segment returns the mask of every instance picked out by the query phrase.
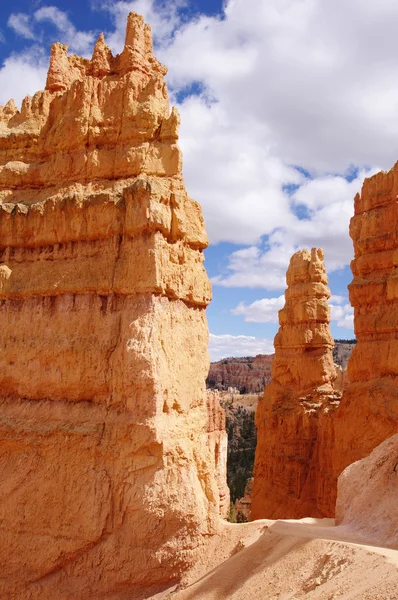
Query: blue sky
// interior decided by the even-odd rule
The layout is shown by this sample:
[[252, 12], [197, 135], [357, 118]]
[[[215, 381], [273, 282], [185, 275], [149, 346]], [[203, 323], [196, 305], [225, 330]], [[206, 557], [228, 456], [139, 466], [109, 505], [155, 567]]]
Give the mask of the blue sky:
[[13, 96], [19, 104], [23, 96], [44, 87], [50, 43], [57, 41], [70, 44], [70, 50], [89, 56], [96, 37], [103, 30], [114, 53], [122, 49], [125, 18], [130, 9], [141, 13], [153, 27], [157, 57], [170, 68], [167, 78], [172, 102], [177, 105], [182, 117], [180, 142], [184, 155], [184, 174], [188, 191], [202, 205], [211, 245], [206, 252], [206, 266], [213, 283], [214, 300], [208, 310], [212, 358], [272, 351], [272, 342], [277, 329], [277, 310], [283, 306], [284, 276], [291, 254], [302, 247], [323, 246], [332, 294], [332, 334], [339, 338], [353, 338], [352, 315], [346, 288], [351, 278], [349, 264], [353, 254], [348, 228], [355, 193], [359, 191], [364, 177], [382, 168], [389, 169], [398, 157], [398, 44], [395, 32], [398, 21], [398, 3], [388, 0], [349, 0], [250, 0], [157, 2], [153, 0], [110, 1], [104, 0], [18, 0], [0, 5], [0, 105]]

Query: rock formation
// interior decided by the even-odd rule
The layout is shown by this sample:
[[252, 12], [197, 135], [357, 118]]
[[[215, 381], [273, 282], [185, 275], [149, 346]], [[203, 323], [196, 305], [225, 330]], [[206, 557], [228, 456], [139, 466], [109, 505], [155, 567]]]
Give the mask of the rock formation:
[[177, 145], [179, 117], [175, 108], [170, 112], [164, 76], [167, 70], [153, 57], [150, 29], [137, 14], [129, 14], [125, 48], [115, 58], [100, 36], [91, 60], [68, 54], [66, 45], [53, 45], [46, 89], [24, 99], [19, 111], [12, 101], [0, 109], [0, 387], [1, 391], [0, 514], [3, 541], [0, 552], [0, 594], [2, 598], [57, 599], [130, 597], [143, 587], [178, 580], [181, 571], [193, 562], [203, 537], [214, 532], [219, 510], [219, 495], [209, 440], [205, 379], [208, 367], [206, 307], [212, 292], [203, 264], [203, 252], [207, 242], [200, 206], [187, 195], [181, 173], [181, 154]]
[[398, 504], [397, 500], [398, 480], [398, 433], [392, 437], [386, 440], [372, 451], [370, 455], [348, 466], [339, 477], [336, 510], [336, 523], [344, 525], [362, 536], [367, 542], [371, 541], [378, 545], [383, 545], [398, 549]]
[[[207, 387], [227, 391], [229, 387], [238, 389], [241, 394], [249, 393], [263, 393], [265, 387], [271, 379], [271, 368], [273, 355], [258, 355], [254, 357], [236, 358], [228, 358], [212, 363], [211, 363], [207, 381]], [[232, 353], [235, 348], [231, 348]]]
[[219, 506], [220, 514], [223, 518], [227, 518], [229, 514], [230, 492], [227, 483], [227, 464], [228, 442], [228, 436], [226, 430], [226, 417], [224, 409], [220, 406], [220, 396], [219, 392], [212, 390], [207, 390], [207, 401], [208, 423], [207, 427], [208, 437], [208, 446], [212, 457], [214, 457], [214, 466], [213, 471], [215, 472], [219, 496]]
[[333, 486], [332, 462], [333, 430], [331, 415], [339, 404], [340, 393], [335, 389], [336, 372], [332, 356], [333, 342], [329, 328], [330, 311], [328, 305], [329, 292], [323, 258], [323, 251], [318, 249], [300, 251], [293, 255], [287, 273], [287, 285], [285, 306], [279, 313], [280, 329], [275, 338], [275, 356], [272, 367], [273, 379], [265, 390], [263, 398], [259, 402], [256, 414], [258, 441], [256, 450], [251, 518], [298, 518], [310, 516], [319, 517], [333, 513], [334, 504], [330, 504], [330, 490]]
[[[209, 388], [227, 392], [229, 388], [237, 388], [241, 394], [254, 394], [263, 393], [266, 385], [271, 381], [271, 370], [274, 354], [269, 355], [259, 355], [252, 357], [234, 357], [226, 358], [210, 364], [210, 368], [206, 383]], [[335, 364], [340, 366], [344, 376], [348, 361], [355, 344], [348, 342], [340, 341], [336, 341], [333, 350], [333, 359]], [[235, 349], [231, 347], [231, 353]]]
[[350, 301], [354, 308], [354, 326], [358, 342], [354, 349], [348, 365], [348, 384], [335, 420], [336, 440], [334, 458], [335, 474], [339, 475], [347, 465], [366, 456], [378, 445], [387, 438], [398, 432], [398, 240], [397, 236], [398, 222], [398, 162], [389, 173], [382, 172], [365, 180], [361, 194], [355, 197], [355, 214], [351, 221], [350, 232], [354, 245], [355, 256], [351, 265], [354, 277], [349, 287]]
[[244, 522], [249, 521], [251, 512], [252, 495], [253, 487], [253, 478], [249, 478], [245, 487], [244, 496], [235, 502], [235, 508], [236, 518], [237, 522]]

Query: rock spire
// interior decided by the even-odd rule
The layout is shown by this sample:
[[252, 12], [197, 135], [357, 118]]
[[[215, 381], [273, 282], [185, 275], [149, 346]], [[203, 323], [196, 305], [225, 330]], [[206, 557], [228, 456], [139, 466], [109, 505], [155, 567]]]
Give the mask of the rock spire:
[[336, 420], [336, 442], [334, 456], [335, 472], [337, 477], [347, 465], [366, 456], [383, 441], [398, 432], [398, 209], [398, 162], [391, 171], [378, 173], [364, 182], [362, 190], [355, 198], [355, 213], [350, 224], [350, 234], [353, 241], [355, 255], [351, 265], [354, 278], [349, 287], [350, 301], [354, 308], [354, 324], [357, 343], [348, 364], [348, 382]]
[[[258, 441], [256, 450], [251, 518], [299, 518], [309, 516], [318, 517], [328, 513], [328, 488], [333, 480], [331, 472], [333, 436], [330, 415], [338, 406], [340, 394], [335, 388], [336, 374], [332, 352], [334, 343], [329, 330], [330, 310], [328, 304], [329, 292], [322, 250], [313, 248], [310, 252], [303, 249], [292, 256], [287, 273], [287, 289], [285, 295], [285, 306], [279, 313], [280, 328], [275, 338], [275, 355], [272, 367], [272, 379], [259, 403], [256, 414]], [[318, 450], [322, 445], [322, 455]]]
[[24, 99], [20, 111], [11, 100], [0, 112], [0, 387], [1, 391], [0, 448], [0, 517], [2, 524], [0, 596], [14, 598], [47, 599], [129, 597], [141, 589], [174, 582], [194, 560], [204, 537], [215, 532], [219, 514], [222, 457], [216, 455], [206, 402], [205, 380], [208, 369], [208, 332], [205, 309], [211, 299], [211, 287], [203, 265], [203, 250], [208, 244], [200, 206], [187, 195], [181, 172], [181, 153], [177, 144], [179, 116], [175, 108], [170, 112], [164, 68], [153, 55], [150, 30], [141, 17], [133, 13], [128, 16], [126, 46], [115, 58], [100, 35], [91, 60], [68, 54], [66, 45], [53, 44], [46, 89]]

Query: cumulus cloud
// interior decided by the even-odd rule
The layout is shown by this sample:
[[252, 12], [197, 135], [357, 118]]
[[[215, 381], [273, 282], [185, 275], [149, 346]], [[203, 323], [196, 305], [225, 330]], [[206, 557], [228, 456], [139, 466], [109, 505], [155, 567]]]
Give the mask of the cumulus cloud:
[[229, 335], [218, 335], [210, 334], [209, 345], [210, 359], [214, 362], [230, 356], [254, 356], [260, 354], [272, 354], [274, 351], [273, 341], [268, 339], [241, 335], [237, 336]]
[[283, 289], [285, 285], [285, 275], [291, 255], [301, 248], [322, 247], [325, 252], [325, 260], [328, 272], [332, 272], [342, 268], [351, 261], [353, 253], [352, 243], [348, 234], [350, 218], [353, 214], [353, 198], [355, 193], [361, 186], [366, 174], [371, 173], [361, 169], [351, 182], [341, 176], [326, 176], [303, 182], [290, 196], [292, 211], [305, 208], [305, 214], [301, 219], [295, 214], [288, 219], [282, 220], [279, 227], [273, 230], [262, 244], [233, 252], [229, 257], [224, 272], [211, 279], [214, 284], [226, 287], [240, 287], [263, 288], [271, 290]]
[[[345, 329], [354, 330], [354, 312], [353, 308], [350, 304], [338, 305], [333, 305], [331, 302], [330, 306], [331, 310], [331, 321], [336, 322], [337, 326]], [[330, 300], [332, 301], [333, 296]]]
[[17, 105], [21, 104], [23, 98], [28, 94], [32, 95], [38, 90], [43, 89], [45, 84], [48, 65], [48, 58], [40, 47], [34, 46], [27, 51], [18, 54], [14, 54], [7, 58], [0, 69], [0, 105], [5, 105], [11, 97], [13, 98]]
[[78, 52], [84, 55], [89, 55], [92, 51], [92, 47], [95, 40], [95, 33], [90, 31], [78, 31], [69, 18], [68, 13], [55, 6], [43, 6], [31, 14], [23, 13], [12, 13], [9, 18], [7, 24], [17, 35], [28, 40], [43, 41], [44, 37], [44, 29], [39, 26], [45, 23], [53, 25], [57, 32], [58, 41], [68, 44], [71, 50]]
[[55, 6], [44, 6], [34, 12], [33, 18], [38, 23], [51, 23], [57, 30], [61, 41], [68, 43], [71, 49], [84, 55], [91, 55], [96, 33], [89, 31], [78, 31], [70, 20], [67, 13], [59, 9]]
[[32, 27], [31, 18], [28, 14], [24, 13], [12, 13], [9, 18], [7, 24], [16, 34], [26, 39], [35, 40], [36, 38], [35, 32], [34, 32]]
[[[278, 311], [284, 306], [285, 300], [284, 295], [272, 298], [266, 298], [255, 301], [248, 305], [243, 302], [239, 303], [237, 307], [231, 310], [232, 314], [243, 317], [245, 322], [268, 323], [278, 323]], [[338, 327], [349, 329], [353, 329], [353, 322], [354, 312], [353, 307], [349, 304], [344, 296], [332, 295], [329, 303], [331, 311], [330, 322], [335, 322]]]
[[268, 323], [278, 323], [278, 311], [284, 306], [285, 302], [284, 294], [275, 298], [266, 298], [256, 301], [251, 304], [247, 305], [242, 301], [237, 307], [231, 311], [233, 315], [243, 316], [245, 322]]

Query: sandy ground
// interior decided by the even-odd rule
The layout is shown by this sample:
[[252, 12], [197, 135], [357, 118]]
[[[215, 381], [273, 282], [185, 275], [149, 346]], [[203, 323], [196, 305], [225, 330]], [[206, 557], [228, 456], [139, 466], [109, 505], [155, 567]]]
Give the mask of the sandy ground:
[[240, 525], [224, 523], [220, 535], [211, 540], [201, 561], [187, 575], [183, 583], [184, 589], [174, 589], [153, 597], [153, 600], [297, 600], [304, 598], [310, 600], [398, 600], [398, 550], [367, 544], [365, 540], [346, 527], [335, 527], [332, 520], [303, 519], [298, 521], [274, 521], [262, 520]]

